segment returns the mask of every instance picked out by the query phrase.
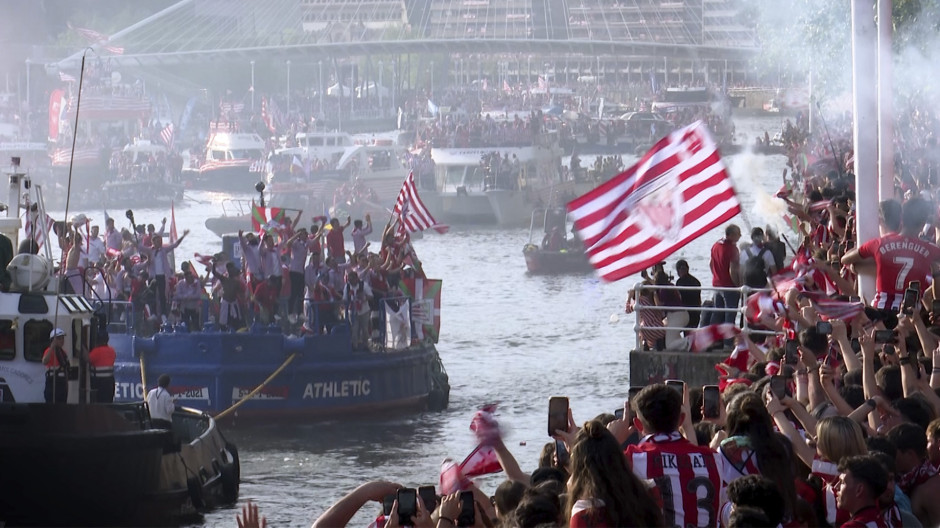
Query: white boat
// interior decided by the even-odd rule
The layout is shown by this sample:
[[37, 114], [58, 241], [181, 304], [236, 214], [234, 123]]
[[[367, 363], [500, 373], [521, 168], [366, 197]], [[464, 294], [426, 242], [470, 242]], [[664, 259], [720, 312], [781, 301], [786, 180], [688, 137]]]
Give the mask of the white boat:
[[412, 170], [407, 160], [409, 154], [406, 148], [395, 144], [390, 140], [376, 140], [369, 144], [357, 145], [347, 149], [336, 165], [336, 169], [348, 174], [351, 182], [358, 182], [372, 190], [377, 205], [383, 208], [391, 208], [396, 200], [405, 179]]
[[[561, 181], [561, 158], [564, 150], [559, 146], [557, 131], [548, 131], [539, 135], [531, 145], [510, 147], [456, 148], [432, 148], [431, 155], [435, 169], [435, 190], [425, 192], [428, 182], [423, 182], [422, 197], [438, 221], [445, 223], [474, 223], [516, 227], [526, 225], [534, 209], [558, 202], [560, 198], [577, 193], [574, 181]], [[500, 164], [490, 164], [488, 171], [483, 159], [500, 155]]]
[[236, 191], [251, 187], [257, 181], [263, 178], [264, 169], [263, 156], [266, 148], [265, 143], [257, 134], [220, 131], [210, 134], [204, 155], [195, 155], [188, 151], [183, 151], [183, 177], [186, 182], [194, 187], [213, 190]]
[[351, 135], [344, 132], [337, 132], [314, 131], [312, 132], [300, 132], [295, 135], [293, 145], [275, 151], [276, 154], [296, 156], [301, 161], [311, 158], [325, 161], [328, 165], [335, 166], [348, 150], [356, 145]]

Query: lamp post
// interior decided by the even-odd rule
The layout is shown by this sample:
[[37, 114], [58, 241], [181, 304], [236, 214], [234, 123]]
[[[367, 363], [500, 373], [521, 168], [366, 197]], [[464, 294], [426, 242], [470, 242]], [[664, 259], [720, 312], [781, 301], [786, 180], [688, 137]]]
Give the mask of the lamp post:
[[289, 116], [290, 110], [290, 99], [291, 95], [290, 80], [290, 71], [291, 61], [287, 59], [286, 63], [287, 71], [287, 112]]
[[318, 81], [319, 87], [318, 91], [319, 93], [319, 106], [321, 115], [324, 111], [323, 108], [323, 93], [325, 89], [323, 81], [323, 61], [319, 59], [318, 63], [319, 73]]
[[250, 61], [251, 73], [251, 82], [250, 86], [251, 96], [251, 109], [253, 113], [255, 110], [255, 69], [254, 71], [255, 64], [255, 60]]
[[384, 90], [383, 81], [383, 61], [379, 60], [378, 63], [379, 70], [378, 81], [378, 85], [376, 89], [378, 95], [379, 105], [380, 110], [384, 116], [384, 108], [382, 104], [383, 102], [383, 96], [382, 91]]
[[26, 68], [26, 105], [28, 109], [30, 106], [30, 62], [31, 62], [28, 58], [25, 60]]
[[433, 95], [434, 79], [434, 62], [432, 59], [430, 62], [429, 60], [430, 73], [430, 77], [429, 96]]

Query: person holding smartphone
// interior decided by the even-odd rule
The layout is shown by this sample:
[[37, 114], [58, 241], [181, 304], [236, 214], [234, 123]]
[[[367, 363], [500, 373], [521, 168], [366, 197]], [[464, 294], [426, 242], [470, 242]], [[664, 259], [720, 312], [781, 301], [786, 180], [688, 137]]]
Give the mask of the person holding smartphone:
[[935, 264], [940, 262], [940, 248], [919, 238], [919, 234], [930, 213], [930, 206], [921, 198], [913, 198], [902, 205], [900, 234], [892, 232], [862, 244], [859, 248], [846, 252], [841, 261], [845, 266], [874, 262], [876, 270], [876, 293], [872, 301], [874, 307], [896, 311], [900, 308], [905, 291], [913, 281], [925, 282], [935, 269]]
[[638, 445], [628, 447], [625, 453], [635, 475], [641, 479], [655, 482], [661, 497], [675, 497], [670, 501], [665, 501], [661, 504], [666, 526], [707, 526], [716, 519], [722, 487], [723, 460], [718, 453], [706, 447], [697, 446], [682, 436], [679, 431], [680, 424], [686, 419], [682, 394], [664, 384], [652, 384], [641, 390], [633, 402], [636, 413], [635, 421], [645, 435]]

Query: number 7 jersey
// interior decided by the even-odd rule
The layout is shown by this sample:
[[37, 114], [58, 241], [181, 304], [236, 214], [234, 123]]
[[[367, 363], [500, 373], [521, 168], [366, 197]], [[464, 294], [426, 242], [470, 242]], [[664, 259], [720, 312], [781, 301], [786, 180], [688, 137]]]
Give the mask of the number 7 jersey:
[[651, 486], [663, 512], [666, 526], [683, 528], [694, 527], [716, 527], [718, 522], [717, 514], [722, 493], [722, 475], [723, 461], [720, 454], [706, 447], [695, 446], [683, 438], [677, 431], [668, 435], [662, 434], [646, 436], [638, 445], [630, 445], [625, 452], [634, 474]]
[[864, 258], [873, 259], [876, 265], [876, 293], [873, 303], [873, 307], [897, 310], [901, 304], [905, 290], [909, 287], [911, 281], [920, 281], [923, 290], [931, 279], [931, 264], [940, 260], [940, 248], [928, 242], [895, 233], [890, 233], [884, 236], [868, 241], [859, 247], [859, 255]]

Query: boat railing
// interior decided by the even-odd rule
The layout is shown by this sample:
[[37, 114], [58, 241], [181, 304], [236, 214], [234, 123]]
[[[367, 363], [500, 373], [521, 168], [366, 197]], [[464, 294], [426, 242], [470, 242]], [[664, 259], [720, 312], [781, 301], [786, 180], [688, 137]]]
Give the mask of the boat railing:
[[[686, 291], [706, 291], [718, 293], [723, 292], [737, 292], [739, 297], [737, 305], [733, 307], [717, 307], [713, 305], [689, 306], [666, 306], [637, 304], [633, 307], [636, 314], [634, 325], [635, 341], [638, 350], [643, 342], [641, 335], [642, 330], [647, 327], [641, 326], [641, 311], [654, 310], [664, 313], [683, 311], [705, 314], [722, 314], [722, 323], [726, 314], [735, 314], [735, 319], [739, 319], [738, 325], [743, 333], [753, 335], [775, 335], [779, 333], [760, 326], [754, 326], [744, 314], [747, 299], [751, 294], [759, 292], [769, 292], [773, 290], [766, 288], [753, 288], [746, 286], [737, 287], [689, 286], [661, 285], [638, 283], [634, 289], [634, 298], [639, 298], [642, 291], [650, 291], [663, 290], [679, 292]], [[649, 327], [650, 330], [663, 331], [691, 331], [695, 328], [664, 326]]]

